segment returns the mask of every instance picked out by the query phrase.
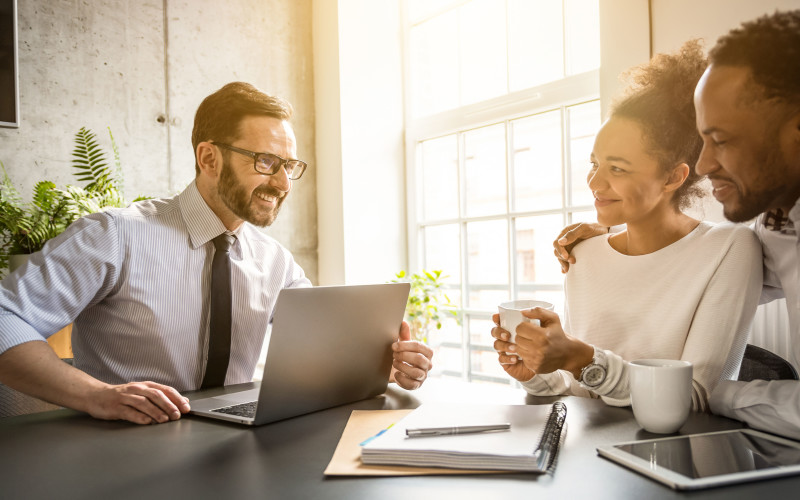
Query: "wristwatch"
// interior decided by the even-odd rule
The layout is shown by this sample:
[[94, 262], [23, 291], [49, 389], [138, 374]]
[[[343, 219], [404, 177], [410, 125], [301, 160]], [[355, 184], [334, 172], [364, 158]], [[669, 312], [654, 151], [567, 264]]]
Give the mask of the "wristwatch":
[[607, 376], [608, 364], [605, 353], [600, 349], [594, 347], [594, 354], [592, 362], [581, 370], [579, 382], [583, 385], [591, 389], [598, 387], [604, 382]]

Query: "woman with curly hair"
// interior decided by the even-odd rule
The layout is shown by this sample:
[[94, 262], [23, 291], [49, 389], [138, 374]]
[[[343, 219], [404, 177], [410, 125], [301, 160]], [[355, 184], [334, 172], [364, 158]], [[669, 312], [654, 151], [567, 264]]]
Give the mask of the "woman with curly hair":
[[692, 93], [707, 64], [699, 42], [689, 42], [676, 54], [655, 56], [649, 63], [630, 72], [631, 82], [625, 94], [613, 104], [610, 115], [598, 132], [592, 152], [588, 184], [595, 198], [598, 222], [604, 226], [626, 225], [624, 231], [584, 240], [572, 250], [577, 262], [571, 265], [565, 279], [566, 303], [563, 326], [558, 314], [537, 308], [523, 313], [529, 318], [539, 319], [542, 324], [522, 323], [517, 329], [516, 343], [508, 343], [509, 333], [497, 326], [492, 331], [500, 362], [507, 373], [519, 381], [529, 393], [537, 395], [568, 394], [603, 398], [609, 405], [622, 406], [630, 404], [627, 361], [644, 358], [682, 359], [693, 363], [693, 409], [706, 412], [709, 395], [720, 380], [736, 377], [761, 289], [762, 272], [759, 242], [747, 227], [730, 223], [714, 224], [697, 220], [683, 212], [703, 192], [693, 169], [703, 145], [696, 128]]

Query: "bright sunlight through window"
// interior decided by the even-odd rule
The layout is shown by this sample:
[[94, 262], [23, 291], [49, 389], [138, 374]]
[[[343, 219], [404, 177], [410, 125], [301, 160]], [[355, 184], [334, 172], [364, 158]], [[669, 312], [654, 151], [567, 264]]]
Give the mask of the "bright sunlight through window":
[[600, 122], [598, 0], [405, 0], [406, 80], [410, 258], [413, 270], [443, 270], [449, 298], [459, 307], [459, 320], [449, 320], [430, 339], [436, 350], [436, 373], [474, 381], [512, 383], [499, 365], [492, 346], [491, 317], [500, 302], [518, 298], [534, 298], [553, 302], [560, 313], [563, 309], [563, 279], [552, 250], [552, 241], [566, 223], [595, 219], [591, 194], [586, 185], [589, 154]]

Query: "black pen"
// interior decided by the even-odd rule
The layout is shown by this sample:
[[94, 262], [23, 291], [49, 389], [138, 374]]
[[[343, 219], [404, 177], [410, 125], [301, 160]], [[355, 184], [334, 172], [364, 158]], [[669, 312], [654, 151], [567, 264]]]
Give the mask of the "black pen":
[[468, 426], [435, 427], [427, 428], [412, 428], [406, 429], [406, 437], [416, 437], [439, 436], [489, 432], [506, 430], [510, 430], [510, 423], [504, 423], [502, 424], [472, 425]]

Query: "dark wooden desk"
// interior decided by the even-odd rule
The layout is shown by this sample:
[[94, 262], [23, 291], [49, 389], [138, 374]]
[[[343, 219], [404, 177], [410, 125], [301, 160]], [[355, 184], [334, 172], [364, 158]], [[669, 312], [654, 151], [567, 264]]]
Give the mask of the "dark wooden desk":
[[[430, 379], [422, 389], [411, 393], [394, 387], [381, 397], [260, 427], [249, 428], [187, 416], [176, 422], [142, 427], [120, 422], [99, 421], [69, 409], [0, 420], [0, 498], [17, 499], [185, 499], [220, 498], [224, 500], [260, 498], [293, 499], [435, 499], [502, 498], [604, 499], [717, 498], [794, 498], [800, 490], [800, 477], [745, 484], [690, 493], [679, 493], [597, 456], [595, 449], [599, 445], [652, 436], [637, 427], [629, 408], [610, 408], [600, 401], [577, 398], [564, 398], [568, 408], [568, 433], [553, 477], [518, 474], [368, 478], [327, 478], [323, 475], [352, 409], [390, 409], [413, 408], [426, 401], [465, 401], [514, 404], [543, 404], [556, 400], [527, 397], [522, 390]], [[708, 415], [693, 415], [681, 432], [688, 433], [740, 427], [737, 422]]]

